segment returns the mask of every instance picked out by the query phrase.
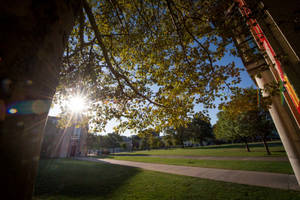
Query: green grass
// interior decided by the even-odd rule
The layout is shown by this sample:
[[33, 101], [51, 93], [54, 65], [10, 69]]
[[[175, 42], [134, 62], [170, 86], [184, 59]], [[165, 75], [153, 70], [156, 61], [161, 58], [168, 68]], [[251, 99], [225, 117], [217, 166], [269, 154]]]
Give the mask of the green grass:
[[40, 165], [39, 172], [35, 188], [35, 200], [47, 199], [48, 200], [76, 200], [80, 199], [89, 200], [166, 200], [194, 200], [198, 199], [213, 200], [294, 200], [300, 199], [300, 192], [266, 188], [262, 187], [250, 186], [196, 178], [162, 173], [149, 171], [123, 166], [82, 161], [68, 160], [41, 160]]
[[[133, 152], [129, 154], [148, 155], [177, 155], [200, 156], [251, 156], [255, 157], [268, 156], [262, 143], [252, 143], [250, 144], [249, 144], [251, 151], [252, 152], [247, 152], [243, 144], [237, 144], [215, 145], [196, 148], [181, 148], [161, 150], [139, 151]], [[270, 150], [272, 154], [271, 156], [286, 156], [286, 154], [281, 142], [270, 142], [269, 144]]]
[[[198, 160], [194, 159], [176, 158], [162, 158], [158, 157], [136, 156], [109, 156], [106, 158], [111, 158], [119, 160], [123, 160], [140, 162], [165, 164], [174, 165], [190, 166], [210, 168], [230, 169], [235, 170], [261, 171], [266, 172], [271, 172], [280, 173], [293, 174], [293, 171], [289, 162], [281, 161], [250, 161], [228, 160]], [[106, 157], [101, 157], [104, 158]]]

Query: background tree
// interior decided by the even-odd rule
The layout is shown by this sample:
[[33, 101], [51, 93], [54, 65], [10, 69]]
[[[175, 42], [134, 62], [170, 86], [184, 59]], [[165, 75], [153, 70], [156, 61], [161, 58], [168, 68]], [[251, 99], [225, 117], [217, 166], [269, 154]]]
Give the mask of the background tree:
[[102, 136], [90, 133], [89, 133], [87, 137], [87, 148], [90, 150], [99, 150], [101, 148], [101, 144]]
[[102, 138], [100, 145], [101, 143], [101, 148], [103, 148], [112, 149], [114, 153], [115, 152], [115, 148], [117, 148], [121, 146], [121, 142], [123, 141], [121, 136], [119, 134], [113, 133], [109, 133], [109, 134], [102, 136], [101, 140]]
[[218, 120], [215, 127], [214, 132], [217, 139], [225, 139], [231, 141], [239, 140], [245, 143], [246, 150], [250, 153], [250, 147], [249, 149], [248, 143], [249, 137], [252, 137], [253, 135], [252, 129], [249, 130], [248, 123], [240, 116], [242, 118], [233, 119], [229, 114], [229, 113], [222, 111], [224, 112], [220, 112], [216, 115], [218, 116]]
[[[104, 149], [111, 149], [115, 152], [115, 148], [122, 147], [120, 146], [124, 147], [127, 145], [124, 143], [122, 136], [118, 135], [120, 134], [112, 133], [108, 133], [110, 134], [104, 135], [88, 134], [87, 142], [88, 148], [89, 149], [97, 150]], [[123, 146], [121, 145], [123, 144]], [[125, 146], [124, 145], [125, 144]]]
[[169, 128], [165, 129], [163, 139], [166, 145], [167, 146], [171, 146], [175, 144], [176, 145], [181, 145], [184, 149], [184, 142], [187, 141], [191, 140], [195, 142], [199, 142], [201, 146], [203, 146], [203, 142], [208, 139], [213, 139], [214, 137], [212, 130], [211, 124], [208, 122], [195, 115], [191, 123], [190, 123], [185, 126], [178, 127], [174, 129], [175, 128]]
[[164, 147], [164, 144], [161, 139], [159, 134], [157, 133], [155, 133], [151, 135], [150, 138], [150, 143], [149, 141], [150, 145], [150, 148], [155, 149], [161, 148]]
[[199, 142], [199, 143], [202, 147], [204, 144], [202, 143], [206, 140], [215, 138], [214, 137], [212, 127], [210, 123], [197, 117], [194, 117], [192, 122], [188, 125], [188, 127], [191, 132], [191, 136], [194, 141]]
[[171, 128], [168, 128], [164, 130], [164, 135], [161, 137], [164, 139], [162, 139], [166, 147], [171, 147], [176, 145], [176, 142], [174, 137], [175, 135], [175, 130]]
[[125, 143], [121, 143], [120, 146], [121, 146], [123, 150], [127, 150], [128, 149], [128, 145]]
[[253, 129], [250, 131], [253, 131], [254, 135], [260, 137], [263, 143], [265, 148], [268, 155], [272, 154], [271, 153], [268, 147], [267, 141], [267, 137], [272, 135], [273, 131], [275, 131], [275, 127], [268, 111], [265, 111], [261, 109], [259, 109], [255, 111], [249, 111], [246, 113], [247, 117], [247, 121], [248, 123], [249, 129]]
[[141, 149], [147, 149], [149, 150], [155, 148], [160, 148], [162, 145], [161, 138], [160, 140], [159, 133], [155, 132], [155, 130], [151, 128], [149, 128], [139, 132], [138, 135], [141, 140], [140, 145], [141, 143]]
[[133, 150], [136, 150], [140, 148], [141, 138], [140, 137], [136, 135], [132, 135], [131, 138], [132, 142], [132, 146]]
[[188, 129], [187, 127], [182, 126], [175, 128], [175, 133], [174, 137], [177, 145], [179, 145], [183, 148], [185, 147], [184, 142], [190, 139], [191, 137], [191, 133]]
[[271, 117], [269, 113], [270, 112], [263, 111], [265, 112], [260, 112], [258, 118], [257, 126], [256, 130], [257, 130], [259, 136], [261, 137], [264, 144], [266, 150], [269, 155], [271, 154], [271, 153], [268, 146], [267, 141], [267, 137], [272, 135], [275, 132], [277, 132], [275, 126]]
[[164, 139], [167, 143], [167, 145], [179, 145], [183, 148], [185, 147], [184, 142], [190, 140], [192, 136], [192, 134], [190, 130], [187, 127], [183, 126], [179, 126], [181, 127], [173, 128], [167, 128], [164, 133]]
[[218, 121], [216, 125], [216, 134], [218, 138], [234, 138], [239, 137], [245, 140], [250, 137], [258, 136], [262, 138], [267, 153], [270, 154], [268, 146], [266, 142], [267, 136], [271, 134], [274, 129], [273, 123], [269, 115], [268, 110], [270, 103], [269, 97], [266, 98], [262, 97], [258, 98], [256, 89], [251, 88], [241, 89], [232, 96], [232, 100], [222, 105], [223, 112], [218, 113]]

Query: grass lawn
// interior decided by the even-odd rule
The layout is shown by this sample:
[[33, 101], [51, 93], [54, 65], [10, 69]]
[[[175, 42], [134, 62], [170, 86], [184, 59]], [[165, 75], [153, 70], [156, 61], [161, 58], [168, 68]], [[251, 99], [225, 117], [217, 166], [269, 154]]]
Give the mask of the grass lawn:
[[175, 165], [194, 166], [198, 167], [213, 168], [227, 169], [240, 170], [258, 171], [271, 172], [280, 173], [293, 174], [293, 171], [289, 162], [281, 161], [250, 161], [228, 160], [198, 160], [194, 159], [176, 158], [161, 158], [157, 157], [137, 156], [109, 156], [101, 158], [111, 158], [119, 160], [123, 160], [140, 162], [155, 163]]
[[[139, 151], [133, 152], [130, 154], [151, 155], [178, 155], [201, 156], [255, 156], [268, 156], [262, 143], [251, 143], [249, 144], [251, 151], [252, 152], [247, 152], [243, 144], [234, 144], [218, 145], [214, 145], [195, 148], [182, 148], [170, 149], [161, 150]], [[278, 142], [269, 142], [269, 144], [270, 150], [272, 154], [271, 156], [286, 156], [286, 153], [283, 147], [281, 142], [277, 141]]]
[[79, 199], [90, 200], [152, 200], [199, 200], [197, 199], [214, 200], [295, 200], [300, 199], [300, 192], [266, 188], [262, 187], [250, 186], [196, 178], [162, 173], [149, 171], [123, 166], [72, 160], [61, 159], [57, 160], [41, 160], [35, 188], [35, 200], [43, 199], [52, 200], [58, 200], [62, 199], [71, 200]]

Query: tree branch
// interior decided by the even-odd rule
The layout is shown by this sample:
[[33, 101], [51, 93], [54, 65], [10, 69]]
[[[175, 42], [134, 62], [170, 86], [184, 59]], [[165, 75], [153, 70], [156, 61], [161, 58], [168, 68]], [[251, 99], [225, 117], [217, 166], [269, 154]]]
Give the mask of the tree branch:
[[[184, 45], [182, 40], [183, 36], [181, 29], [179, 28], [177, 24], [175, 19], [175, 15], [173, 11], [171, 6], [171, 2], [169, 0], [165, 0], [167, 1], [167, 6], [170, 12], [172, 20], [172, 22], [174, 26], [179, 37], [180, 46], [181, 46], [184, 52], [184, 55], [185, 59], [190, 67], [191, 66], [192, 66], [188, 58], [187, 57], [187, 53], [186, 46]], [[177, 15], [176, 18], [178, 18]]]
[[84, 43], [84, 16], [83, 11], [84, 10], [80, 9], [79, 20], [79, 32], [80, 46], [80, 50], [81, 54], [83, 54], [82, 51]]
[[93, 29], [97, 40], [100, 47], [101, 47], [105, 61], [106, 61], [107, 66], [112, 73], [113, 73], [116, 78], [122, 78], [135, 93], [139, 96], [145, 99], [153, 104], [157, 106], [164, 107], [166, 107], [163, 105], [158, 103], [151, 100], [151, 99], [144, 95], [139, 92], [132, 84], [125, 75], [121, 74], [117, 71], [114, 68], [110, 60], [110, 58], [108, 52], [104, 43], [103, 44], [103, 40], [96, 23], [95, 19], [91, 10], [91, 9], [86, 1], [87, 0], [83, 0], [83, 6], [87, 14], [89, 20]]

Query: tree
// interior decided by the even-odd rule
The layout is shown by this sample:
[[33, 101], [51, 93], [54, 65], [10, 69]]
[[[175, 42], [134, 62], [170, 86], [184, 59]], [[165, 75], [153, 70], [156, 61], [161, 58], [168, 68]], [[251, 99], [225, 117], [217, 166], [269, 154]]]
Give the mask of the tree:
[[173, 146], [175, 142], [175, 144], [180, 145], [184, 148], [184, 142], [190, 140], [192, 140], [198, 142], [202, 145], [203, 145], [203, 141], [209, 138], [213, 138], [215, 136], [213, 136], [211, 124], [206, 121], [195, 115], [191, 123], [190, 123], [185, 126], [181, 126], [174, 129], [175, 128], [169, 128], [165, 129], [164, 135], [163, 139], [166, 146]]
[[[1, 157], [7, 161], [6, 174], [2, 179], [7, 188], [3, 190], [12, 195], [16, 195], [11, 199], [30, 199], [37, 168], [43, 129], [50, 104], [59, 80], [61, 85], [57, 89], [57, 100], [68, 92], [83, 92], [93, 99], [94, 122], [100, 130], [110, 118], [128, 118], [118, 128], [143, 128], [153, 124], [158, 130], [170, 126], [179, 127], [188, 122], [188, 115], [193, 111], [193, 102], [202, 103], [208, 108], [213, 107], [214, 99], [220, 96], [226, 85], [230, 88], [239, 81], [239, 72], [232, 63], [221, 65], [215, 64], [226, 52], [226, 45], [232, 41], [226, 34], [226, 30], [232, 30], [221, 15], [230, 3], [224, 0], [206, 1], [183, 1], [177, 0], [155, 1], [89, 1], [84, 0], [64, 1], [57, 0], [47, 1], [24, 0], [20, 2], [12, 1], [1, 2], [1, 27], [5, 30], [0, 33], [2, 49], [0, 53], [1, 101], [1, 114], [0, 135]], [[227, 25], [227, 28], [219, 27], [213, 24]], [[150, 87], [158, 87], [158, 91], [153, 91]], [[217, 21], [225, 23], [214, 23]]]
[[95, 150], [100, 149], [100, 145], [101, 137], [102, 136], [90, 133], [89, 135], [88, 133], [87, 140], [87, 148], [90, 150]]
[[141, 149], [147, 149], [149, 150], [154, 148], [158, 148], [162, 146], [161, 141], [159, 135], [159, 133], [155, 132], [155, 130], [151, 128], [150, 128], [143, 130], [139, 132], [138, 137], [141, 139], [140, 142], [141, 145], [140, 146]]
[[121, 145], [119, 146], [121, 146], [123, 150], [127, 150], [128, 146], [126, 143], [121, 143]]
[[132, 135], [131, 140], [132, 138], [132, 149], [136, 150], [140, 148], [140, 140], [141, 140], [139, 136], [135, 135]]
[[236, 115], [243, 114], [244, 120], [248, 122], [247, 126], [250, 130], [252, 128], [253, 133], [257, 136], [261, 137], [265, 147], [267, 154], [271, 154], [268, 147], [266, 140], [267, 136], [271, 134], [274, 129], [274, 125], [272, 120], [270, 117], [268, 110], [271, 104], [271, 100], [272, 96], [264, 97], [260, 96], [260, 91], [256, 90], [252, 88], [247, 88], [245, 89], [241, 89], [236, 92], [232, 97], [232, 99], [229, 103], [225, 104], [225, 109], [230, 112], [233, 117], [236, 117]]
[[175, 133], [175, 130], [170, 128], [169, 128], [164, 131], [163, 140], [165, 146], [167, 147], [171, 147], [176, 145], [176, 142], [174, 137]]
[[203, 142], [207, 139], [213, 139], [214, 137], [212, 129], [210, 122], [208, 122], [197, 117], [194, 117], [192, 123], [188, 126], [191, 132], [192, 137], [194, 141], [199, 142], [201, 146], [203, 146]]
[[[215, 4], [221, 5], [226, 1], [206, 2], [191, 2], [167, 0], [162, 2], [142, 1], [133, 1], [129, 4], [123, 1], [107, 2], [99, 4], [89, 4], [83, 0], [83, 7], [86, 17], [81, 16], [76, 27], [71, 35], [69, 45], [67, 49], [61, 80], [63, 87], [57, 93], [62, 94], [66, 92], [66, 88], [72, 88], [76, 82], [77, 90], [89, 90], [90, 96], [95, 102], [92, 111], [99, 113], [93, 119], [99, 129], [103, 128], [108, 119], [115, 118], [122, 120], [118, 130], [137, 128], [141, 130], [153, 125], [158, 131], [170, 126], [179, 127], [189, 122], [189, 116], [193, 111], [194, 102], [203, 103], [208, 108], [213, 106], [214, 99], [221, 95], [220, 91], [225, 90], [224, 84], [230, 87], [239, 81], [238, 75], [239, 73], [232, 63], [222, 66], [216, 65], [215, 62], [223, 56], [226, 50], [225, 46], [232, 40], [211, 25], [209, 9], [216, 9]], [[212, 43], [218, 49], [211, 50]], [[208, 10], [200, 10], [205, 5]], [[207, 16], [206, 20], [199, 16]], [[207, 40], [201, 43], [203, 37]], [[156, 91], [151, 88], [158, 87]], [[206, 112], [201, 113], [204, 117]], [[231, 76], [232, 80], [228, 81]]]
[[262, 140], [266, 151], [269, 156], [271, 153], [268, 146], [267, 141], [267, 137], [270, 136], [275, 129], [275, 127], [268, 111], [266, 111], [259, 109], [259, 110], [248, 112], [247, 113], [248, 119], [247, 117], [248, 126], [251, 126], [252, 130], [256, 136], [260, 137]]
[[[266, 140], [267, 136], [271, 134], [274, 129], [273, 123], [269, 116], [268, 109], [270, 105], [270, 101], [269, 97], [261, 97], [258, 99], [256, 90], [252, 88], [248, 88], [244, 89], [241, 89], [235, 94], [231, 97], [231, 101], [226, 103], [221, 106], [223, 111], [218, 114], [218, 120], [215, 131], [217, 137], [219, 138], [236, 139], [241, 138], [247, 143], [247, 138], [257, 136], [261, 137], [263, 141], [267, 153], [271, 154], [267, 145]], [[246, 144], [248, 151], [249, 151], [248, 145]]]
[[167, 128], [165, 131], [164, 139], [166, 143], [167, 141], [167, 146], [172, 145], [179, 145], [183, 148], [185, 147], [184, 142], [190, 139], [192, 135], [191, 136], [191, 132], [187, 127], [183, 126], [179, 126], [181, 127], [173, 128]]
[[102, 136], [101, 144], [101, 148], [112, 148], [114, 152], [116, 150], [114, 149], [121, 146], [122, 138], [119, 134], [113, 133], [109, 133], [109, 134]]
[[1, 157], [5, 160], [6, 164], [2, 166], [2, 171], [1, 182], [3, 183], [2, 192], [3, 196], [8, 196], [12, 199], [31, 199], [35, 177], [36, 176], [44, 127], [51, 101], [58, 83], [61, 60], [63, 54], [64, 48], [74, 24], [74, 19], [79, 9], [79, 5], [74, 1], [37, 1], [25, 0], [20, 2], [12, 1], [1, 1], [1, 6], [0, 10], [1, 20], [0, 25], [2, 29], [0, 36], [1, 49], [0, 56], [0, 77], [2, 86], [0, 93], [1, 116], [0, 123], [0, 147]]
[[224, 112], [220, 112], [216, 115], [218, 116], [218, 120], [216, 124], [214, 132], [216, 136], [217, 139], [224, 139], [232, 141], [236, 140], [240, 140], [244, 142], [247, 151], [250, 152], [250, 147], [249, 149], [248, 142], [249, 138], [253, 136], [254, 134], [253, 129], [249, 129], [248, 122], [242, 117], [244, 116], [239, 116], [238, 118], [234, 119], [229, 115], [229, 113], [222, 111]]
[[151, 135], [149, 145], [150, 143], [150, 148], [153, 149], [155, 149], [163, 147], [164, 145], [162, 142], [160, 137], [159, 134], [157, 134], [153, 135], [155, 134]]
[[267, 112], [261, 112], [258, 118], [259, 119], [257, 125], [259, 126], [255, 129], [258, 131], [258, 135], [261, 137], [268, 155], [272, 154], [271, 153], [268, 146], [267, 141], [267, 136], [268, 136], [272, 135], [275, 130], [276, 132], [276, 129], [271, 117], [269, 113]]
[[105, 148], [111, 148], [113, 149], [119, 147], [126, 149], [126, 143], [124, 143], [123, 138], [123, 137], [118, 134], [114, 133], [110, 133], [106, 135], [104, 135], [88, 134], [87, 143], [89, 149], [97, 149], [97, 150]]

